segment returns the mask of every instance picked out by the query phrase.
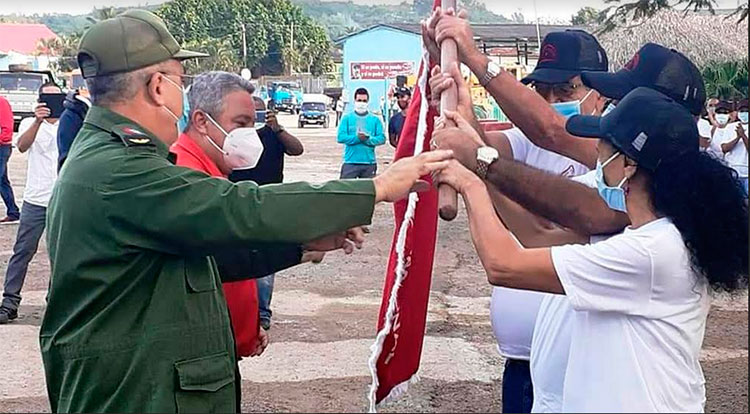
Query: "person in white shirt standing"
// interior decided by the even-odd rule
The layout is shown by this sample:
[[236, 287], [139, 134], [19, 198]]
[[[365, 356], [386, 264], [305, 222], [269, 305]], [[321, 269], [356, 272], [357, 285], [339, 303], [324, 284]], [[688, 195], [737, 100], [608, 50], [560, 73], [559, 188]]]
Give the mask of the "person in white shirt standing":
[[[8, 264], [4, 285], [3, 299], [0, 308], [0, 325], [17, 318], [21, 297], [20, 293], [25, 279], [29, 263], [37, 251], [38, 245], [46, 224], [46, 210], [57, 175], [57, 166], [58, 152], [57, 143], [58, 119], [50, 118], [51, 112], [44, 104], [39, 104], [35, 110], [35, 116], [22, 120], [14, 143], [20, 152], [28, 154], [27, 164], [27, 179], [24, 193], [19, 226], [12, 256]], [[61, 93], [61, 89], [53, 83], [47, 83], [40, 88], [40, 93]]]
[[701, 115], [697, 123], [700, 140], [700, 146], [701, 150], [707, 151], [709, 150], [712, 138], [716, 129], [716, 119], [715, 121], [716, 108], [719, 102], [718, 98], [711, 98], [707, 101], [705, 110]]
[[[735, 173], [718, 159], [698, 150], [698, 134], [695, 118], [680, 104], [653, 89], [637, 88], [629, 94], [605, 117], [576, 116], [567, 121], [567, 129], [574, 136], [600, 138], [596, 175], [598, 193], [610, 208], [625, 212], [632, 223], [623, 233], [594, 244], [528, 249], [519, 246], [495, 213], [485, 182], [456, 161], [436, 176], [438, 182], [448, 184], [461, 193], [467, 207], [472, 238], [491, 284], [566, 295], [575, 312], [572, 340], [565, 378], [562, 412], [703, 412], [705, 401], [705, 382], [699, 361], [709, 307], [708, 286], [729, 291], [747, 287], [748, 205]], [[466, 139], [477, 139], [474, 129], [458, 123]], [[433, 136], [439, 148], [442, 141], [440, 129]]]
[[748, 191], [748, 100], [745, 99], [739, 102], [735, 116], [738, 121], [727, 125], [722, 131], [721, 148], [726, 162], [737, 172], [747, 195]]

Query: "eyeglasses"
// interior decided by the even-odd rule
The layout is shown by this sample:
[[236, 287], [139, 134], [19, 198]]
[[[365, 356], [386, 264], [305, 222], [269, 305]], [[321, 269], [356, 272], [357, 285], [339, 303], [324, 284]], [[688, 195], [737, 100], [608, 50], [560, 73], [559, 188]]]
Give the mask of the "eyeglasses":
[[183, 86], [186, 87], [190, 85], [193, 81], [196, 76], [195, 75], [181, 74], [162, 72], [158, 72], [167, 77], [179, 77], [181, 80]]
[[563, 98], [572, 96], [579, 88], [586, 87], [582, 84], [560, 83], [553, 84], [538, 82], [534, 82], [531, 86], [539, 94], [544, 97], [550, 96], [552, 94], [557, 97]]

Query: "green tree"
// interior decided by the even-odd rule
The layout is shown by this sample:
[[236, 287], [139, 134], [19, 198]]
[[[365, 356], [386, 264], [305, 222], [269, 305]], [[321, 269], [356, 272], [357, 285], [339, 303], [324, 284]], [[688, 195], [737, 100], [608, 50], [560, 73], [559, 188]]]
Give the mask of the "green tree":
[[594, 25], [599, 22], [600, 11], [592, 7], [587, 6], [580, 9], [571, 19], [571, 24], [578, 26]]
[[743, 61], [735, 62], [718, 63], [707, 66], [703, 71], [703, 76], [706, 87], [707, 96], [728, 100], [748, 97], [748, 60], [744, 59]]
[[185, 62], [186, 70], [190, 73], [199, 73], [208, 71], [221, 70], [233, 72], [239, 72], [242, 68], [242, 63], [240, 58], [229, 39], [221, 39], [209, 38], [202, 41], [194, 41], [185, 43], [185, 47], [191, 50], [199, 50], [210, 55], [208, 58], [198, 59], [192, 59]]
[[[317, 73], [323, 73], [333, 66], [330, 56], [331, 43], [324, 28], [305, 15], [300, 7], [287, 0], [175, 0], [163, 5], [157, 12], [165, 21], [173, 34], [181, 42], [204, 42], [210, 40], [221, 40], [223, 44], [229, 45], [239, 58], [241, 65], [253, 69], [256, 74], [277, 74], [310, 69]], [[246, 50], [243, 44], [243, 26], [245, 31]]]

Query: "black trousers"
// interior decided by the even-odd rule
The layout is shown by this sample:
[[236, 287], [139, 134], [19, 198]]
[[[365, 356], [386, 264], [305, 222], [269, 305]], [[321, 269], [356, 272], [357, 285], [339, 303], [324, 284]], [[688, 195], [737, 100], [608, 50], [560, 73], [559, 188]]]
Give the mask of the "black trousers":
[[502, 407], [503, 413], [530, 413], [533, 403], [533, 388], [530, 371], [530, 362], [523, 360], [507, 359], [504, 371], [502, 385]]

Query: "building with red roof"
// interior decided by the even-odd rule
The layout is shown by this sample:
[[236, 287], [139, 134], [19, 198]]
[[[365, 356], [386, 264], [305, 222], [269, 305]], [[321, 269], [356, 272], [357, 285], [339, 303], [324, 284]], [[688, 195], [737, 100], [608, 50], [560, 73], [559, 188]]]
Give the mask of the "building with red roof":
[[39, 41], [43, 39], [56, 39], [57, 35], [45, 25], [41, 24], [27, 23], [0, 23], [0, 53], [6, 54], [13, 52], [28, 56], [32, 55], [36, 52]]
[[30, 64], [36, 69], [44, 67], [48, 64], [46, 55], [42, 62], [36, 57], [38, 50], [39, 41], [43, 39], [54, 39], [58, 37], [53, 31], [43, 24], [9, 23], [0, 23], [0, 69], [7, 69], [9, 64]]

